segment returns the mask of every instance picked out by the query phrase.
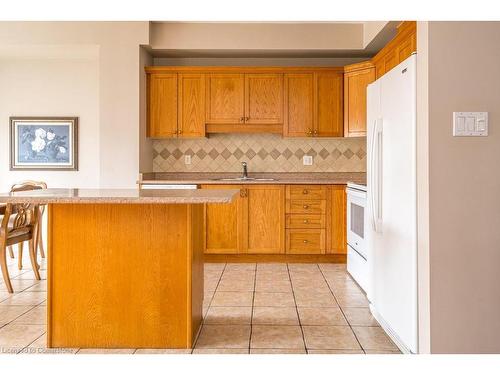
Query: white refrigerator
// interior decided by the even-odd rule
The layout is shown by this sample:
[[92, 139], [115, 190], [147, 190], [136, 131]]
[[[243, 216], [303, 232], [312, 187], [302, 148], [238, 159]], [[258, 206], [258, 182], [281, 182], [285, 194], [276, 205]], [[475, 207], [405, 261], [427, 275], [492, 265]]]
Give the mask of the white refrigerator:
[[367, 87], [367, 148], [368, 152], [367, 169], [367, 232], [369, 283], [367, 293], [373, 315], [397, 344], [403, 352], [418, 353], [417, 276], [416, 149], [416, 55], [414, 54]]

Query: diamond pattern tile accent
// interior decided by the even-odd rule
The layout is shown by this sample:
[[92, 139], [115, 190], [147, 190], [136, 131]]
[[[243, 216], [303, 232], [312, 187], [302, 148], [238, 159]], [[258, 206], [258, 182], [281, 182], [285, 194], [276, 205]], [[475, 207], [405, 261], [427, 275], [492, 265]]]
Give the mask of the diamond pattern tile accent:
[[[366, 138], [344, 138], [334, 139], [312, 138], [284, 138], [278, 135], [266, 134], [214, 134], [210, 138], [153, 140], [153, 171], [158, 172], [241, 172], [241, 161], [249, 161], [249, 172], [323, 172], [362, 172], [366, 171]], [[307, 154], [313, 156], [314, 162], [313, 166], [302, 166], [302, 157]], [[185, 165], [182, 158], [185, 153], [194, 156], [191, 165]]]

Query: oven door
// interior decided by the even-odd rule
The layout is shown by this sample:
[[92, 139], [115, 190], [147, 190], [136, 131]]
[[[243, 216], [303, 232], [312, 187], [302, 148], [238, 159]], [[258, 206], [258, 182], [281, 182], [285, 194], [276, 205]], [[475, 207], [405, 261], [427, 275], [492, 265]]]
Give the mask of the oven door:
[[366, 260], [367, 258], [365, 240], [365, 223], [366, 201], [366, 192], [352, 189], [347, 189], [347, 241], [348, 245], [361, 255]]

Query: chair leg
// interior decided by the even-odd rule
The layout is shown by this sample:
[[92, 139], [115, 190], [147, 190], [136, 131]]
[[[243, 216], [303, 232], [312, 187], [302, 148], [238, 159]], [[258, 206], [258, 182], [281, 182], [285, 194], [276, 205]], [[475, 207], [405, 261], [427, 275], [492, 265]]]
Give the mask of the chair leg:
[[9, 293], [13, 293], [13, 290], [8, 271], [6, 259], [6, 249], [5, 242], [1, 243], [0, 244], [0, 265], [2, 272], [4, 281], [6, 285], [6, 287]]
[[23, 266], [22, 262], [23, 260], [23, 242], [20, 242], [18, 245], [18, 269], [21, 270], [22, 270]]
[[45, 258], [44, 243], [43, 244], [42, 231], [42, 215], [40, 215], [38, 229], [38, 238], [37, 240], [38, 246], [37, 246], [40, 253], [41, 258]]
[[12, 258], [13, 260], [14, 256], [14, 253], [12, 247], [13, 246], [8, 246], [9, 254], [11, 259]]
[[35, 246], [36, 242], [33, 238], [32, 240], [29, 241], [29, 250], [30, 258], [35, 277], [37, 280], [41, 280], [40, 274], [39, 271], [39, 266], [37, 262], [37, 254]]

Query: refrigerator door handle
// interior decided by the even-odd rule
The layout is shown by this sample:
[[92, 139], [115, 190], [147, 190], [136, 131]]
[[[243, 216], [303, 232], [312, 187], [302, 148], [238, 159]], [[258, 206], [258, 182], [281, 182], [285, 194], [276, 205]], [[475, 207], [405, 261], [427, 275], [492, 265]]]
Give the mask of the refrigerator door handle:
[[376, 138], [377, 118], [374, 122], [372, 133], [370, 139], [371, 139], [370, 150], [369, 160], [370, 166], [370, 180], [369, 182], [371, 187], [369, 190], [369, 195], [371, 207], [371, 221], [373, 230], [376, 232], [376, 224], [375, 201], [375, 177], [374, 179], [375, 172], [374, 157], [375, 153], [374, 150]]
[[371, 183], [372, 187], [371, 192], [372, 214], [372, 223], [373, 229], [376, 233], [380, 233], [381, 215], [380, 209], [381, 205], [381, 166], [382, 144], [382, 118], [377, 118], [375, 122], [372, 139], [371, 156]]

